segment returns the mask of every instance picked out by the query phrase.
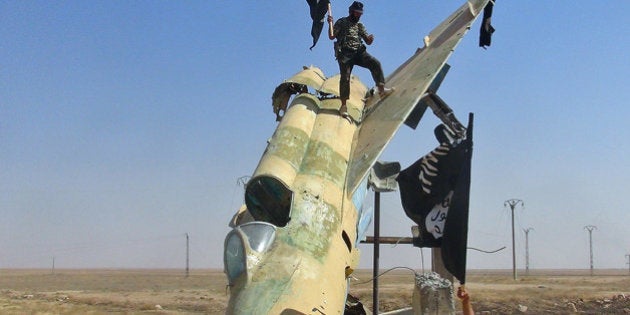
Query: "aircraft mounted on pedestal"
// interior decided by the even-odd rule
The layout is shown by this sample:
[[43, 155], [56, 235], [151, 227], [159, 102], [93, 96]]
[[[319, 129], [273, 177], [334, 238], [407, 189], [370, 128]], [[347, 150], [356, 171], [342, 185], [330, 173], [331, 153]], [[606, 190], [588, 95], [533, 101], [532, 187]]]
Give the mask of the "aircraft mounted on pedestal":
[[425, 44], [387, 78], [386, 83], [396, 91], [382, 100], [356, 78], [352, 77], [350, 98], [347, 103], [351, 120], [339, 116], [339, 75], [328, 77], [317, 67], [307, 67], [277, 87], [273, 97], [274, 110], [279, 123], [254, 173], [246, 186], [245, 204], [234, 217], [225, 241], [224, 262], [230, 289], [229, 314], [343, 314], [348, 288], [348, 278], [358, 265], [360, 253], [357, 247], [372, 219], [372, 213], [363, 206], [368, 187], [368, 175], [386, 146], [403, 123], [415, 128], [427, 107], [431, 108], [453, 132], [463, 137], [465, 130], [436, 92], [448, 69], [446, 61], [489, 0], [470, 0], [463, 5], [425, 37]]

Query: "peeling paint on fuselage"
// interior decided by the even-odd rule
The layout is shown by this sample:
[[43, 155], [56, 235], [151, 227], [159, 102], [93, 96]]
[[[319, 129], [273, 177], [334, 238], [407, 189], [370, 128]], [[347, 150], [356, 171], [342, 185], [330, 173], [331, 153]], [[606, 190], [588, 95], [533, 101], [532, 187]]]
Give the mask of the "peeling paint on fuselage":
[[296, 171], [300, 169], [301, 164], [304, 154], [304, 149], [308, 144], [310, 140], [308, 134], [301, 129], [290, 127], [285, 127], [277, 130], [274, 135], [274, 141], [267, 148], [267, 153], [275, 155], [287, 161]]
[[316, 176], [333, 183], [342, 190], [344, 185], [347, 169], [347, 163], [346, 159], [336, 152], [330, 146], [325, 143], [317, 141], [311, 141], [309, 145], [300, 169], [301, 174]]
[[[417, 52], [387, 79], [387, 84], [396, 88], [396, 93], [377, 103], [362, 101], [368, 89], [358, 80], [352, 80], [350, 97], [346, 105], [354, 121], [361, 121], [360, 126], [335, 114], [341, 105], [338, 98], [328, 97], [338, 95], [339, 75], [326, 78], [318, 68], [307, 67], [287, 81], [305, 85], [317, 91], [318, 95], [299, 93], [286, 111], [253, 176], [273, 178], [287, 187], [279, 197], [291, 198], [290, 216], [286, 225], [277, 228], [275, 239], [265, 253], [248, 261], [247, 272], [240, 275], [232, 288], [228, 310], [229, 314], [316, 314], [343, 314], [347, 288], [347, 268], [354, 269], [358, 263], [357, 234], [357, 221], [369, 222], [369, 212], [358, 214], [364, 192], [360, 190], [371, 167], [434, 80], [459, 42], [488, 0], [469, 0], [428, 34], [430, 44]], [[265, 216], [252, 213], [253, 219], [264, 220]], [[277, 211], [271, 202], [265, 211]], [[360, 117], [366, 106], [370, 116]], [[273, 202], [274, 191], [267, 193]], [[287, 203], [279, 202], [278, 206], [285, 207]]]
[[327, 255], [332, 235], [338, 228], [340, 224], [340, 217], [339, 212], [336, 208], [329, 204], [324, 203], [321, 199], [306, 192], [301, 192], [294, 199], [292, 218], [288, 225], [284, 228], [287, 232], [285, 241], [297, 249], [302, 251], [322, 262]]
[[[291, 190], [290, 218], [286, 225], [277, 227], [274, 241], [259, 259], [249, 259], [247, 272], [233, 288], [228, 314], [278, 314], [288, 310], [310, 313], [315, 309], [331, 314], [342, 314], [347, 285], [345, 270], [349, 266], [354, 267], [356, 252], [348, 251], [342, 236], [343, 231], [350, 235], [353, 242], [356, 238], [356, 215], [344, 216], [344, 211], [357, 211], [344, 190], [350, 154], [356, 126], [339, 116], [320, 111], [323, 106], [340, 106], [340, 100], [320, 100], [309, 94], [300, 94], [294, 99], [270, 141], [254, 176], [266, 176], [278, 178]], [[361, 91], [355, 91], [355, 98], [364, 95], [366, 88], [358, 81], [352, 87]]]

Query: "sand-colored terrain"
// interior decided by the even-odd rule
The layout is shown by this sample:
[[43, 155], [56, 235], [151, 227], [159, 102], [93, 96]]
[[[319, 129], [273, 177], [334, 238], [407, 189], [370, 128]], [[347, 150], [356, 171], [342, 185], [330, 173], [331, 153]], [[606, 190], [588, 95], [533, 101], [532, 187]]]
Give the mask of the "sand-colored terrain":
[[[229, 297], [226, 287], [226, 279], [221, 270], [193, 270], [187, 278], [182, 270], [55, 270], [54, 274], [49, 270], [4, 270], [0, 271], [0, 314], [107, 314], [112, 313], [135, 314], [223, 314]], [[556, 270], [532, 271], [529, 276], [519, 275], [519, 279], [514, 281], [510, 270], [500, 271], [469, 271], [467, 285], [477, 314], [630, 314], [630, 273], [626, 270], [598, 270], [593, 277], [586, 271]], [[410, 306], [415, 276], [409, 270], [396, 270], [380, 277], [380, 310], [385, 311]], [[372, 308], [372, 283], [367, 281], [371, 278], [371, 270], [361, 270], [354, 275], [360, 280], [353, 280], [351, 294], [358, 296], [368, 308]]]

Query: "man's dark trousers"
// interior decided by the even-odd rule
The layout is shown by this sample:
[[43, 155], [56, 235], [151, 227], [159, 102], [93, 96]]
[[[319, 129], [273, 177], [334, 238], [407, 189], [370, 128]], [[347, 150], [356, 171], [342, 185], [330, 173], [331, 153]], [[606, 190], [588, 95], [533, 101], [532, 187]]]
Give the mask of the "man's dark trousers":
[[350, 91], [350, 78], [354, 65], [366, 68], [370, 70], [373, 80], [377, 85], [384, 84], [385, 81], [383, 71], [380, 62], [376, 58], [372, 56], [363, 48], [356, 52], [342, 52], [342, 56], [338, 60], [340, 71], [340, 98], [346, 101], [349, 97]]

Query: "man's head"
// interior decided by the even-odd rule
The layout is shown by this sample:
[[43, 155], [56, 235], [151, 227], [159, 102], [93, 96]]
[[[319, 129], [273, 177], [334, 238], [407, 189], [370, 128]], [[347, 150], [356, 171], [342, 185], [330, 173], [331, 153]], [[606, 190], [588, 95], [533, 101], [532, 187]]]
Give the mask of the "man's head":
[[349, 10], [349, 16], [353, 22], [358, 22], [363, 12], [363, 3], [359, 2], [360, 1], [355, 1], [350, 5]]

